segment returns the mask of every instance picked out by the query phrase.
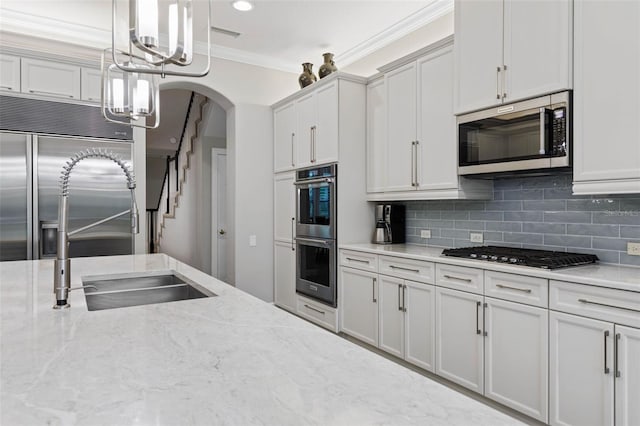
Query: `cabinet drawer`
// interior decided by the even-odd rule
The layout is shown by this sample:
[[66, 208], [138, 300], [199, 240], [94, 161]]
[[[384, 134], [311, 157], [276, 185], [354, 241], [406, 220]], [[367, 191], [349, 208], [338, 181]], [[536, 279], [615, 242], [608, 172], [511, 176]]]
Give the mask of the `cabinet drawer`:
[[379, 256], [379, 273], [407, 279], [414, 281], [433, 284], [435, 279], [435, 263], [423, 261], [387, 256]]
[[485, 271], [484, 275], [485, 285], [485, 295], [497, 298], [526, 304], [546, 308], [548, 307], [548, 282], [546, 279], [492, 271]]
[[338, 323], [337, 310], [321, 303], [316, 302], [299, 295], [297, 297], [297, 314], [302, 317], [312, 322], [337, 333], [338, 329]]
[[437, 264], [436, 271], [436, 285], [483, 295], [484, 287], [483, 270], [480, 269], [442, 264]]
[[352, 251], [344, 250], [340, 250], [340, 265], [362, 270], [373, 272], [378, 272], [378, 256], [374, 254], [363, 252]]
[[640, 293], [622, 290], [612, 289], [552, 280], [550, 286], [549, 305], [551, 309], [583, 316], [635, 327], [640, 327]]

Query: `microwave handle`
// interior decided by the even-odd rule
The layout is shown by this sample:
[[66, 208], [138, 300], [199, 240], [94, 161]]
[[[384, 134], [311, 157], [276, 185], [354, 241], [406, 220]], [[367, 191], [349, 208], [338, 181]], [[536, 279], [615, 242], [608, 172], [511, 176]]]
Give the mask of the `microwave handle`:
[[548, 109], [543, 107], [539, 109], [540, 140], [539, 151], [539, 155], [551, 155], [552, 132], [552, 128], [550, 120], [551, 113], [553, 113]]

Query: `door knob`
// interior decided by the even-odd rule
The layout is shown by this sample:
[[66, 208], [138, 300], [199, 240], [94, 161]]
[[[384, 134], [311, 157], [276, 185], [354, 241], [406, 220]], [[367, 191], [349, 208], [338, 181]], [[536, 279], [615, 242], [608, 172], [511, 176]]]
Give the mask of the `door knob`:
[[220, 235], [224, 235], [226, 233], [224, 229], [220, 229], [219, 232]]

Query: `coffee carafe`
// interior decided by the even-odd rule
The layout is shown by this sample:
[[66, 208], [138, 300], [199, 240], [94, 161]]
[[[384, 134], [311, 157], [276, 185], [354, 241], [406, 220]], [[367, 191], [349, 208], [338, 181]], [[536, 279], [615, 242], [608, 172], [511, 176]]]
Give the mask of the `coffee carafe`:
[[372, 242], [378, 244], [405, 243], [405, 209], [403, 205], [387, 204], [380, 204], [375, 206], [376, 223], [373, 235]]
[[385, 219], [385, 205], [379, 204], [381, 205], [376, 205], [376, 224], [373, 237], [373, 243], [380, 244], [387, 244], [392, 242], [392, 238], [390, 226]]

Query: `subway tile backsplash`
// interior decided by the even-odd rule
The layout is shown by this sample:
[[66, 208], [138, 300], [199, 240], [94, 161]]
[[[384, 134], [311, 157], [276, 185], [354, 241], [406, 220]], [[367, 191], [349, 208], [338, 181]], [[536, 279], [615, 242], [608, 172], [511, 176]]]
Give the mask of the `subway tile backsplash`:
[[[626, 255], [627, 241], [640, 242], [640, 195], [582, 196], [571, 196], [571, 175], [557, 175], [553, 176], [503, 179], [494, 180], [494, 200], [480, 201], [423, 201], [407, 202], [407, 243], [447, 248], [479, 245], [470, 241], [469, 232], [483, 232], [484, 245], [496, 245], [562, 251], [571, 251], [597, 254], [602, 262], [640, 267], [640, 257]], [[424, 239], [419, 236], [422, 229], [431, 229], [433, 238]]]

